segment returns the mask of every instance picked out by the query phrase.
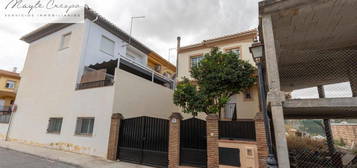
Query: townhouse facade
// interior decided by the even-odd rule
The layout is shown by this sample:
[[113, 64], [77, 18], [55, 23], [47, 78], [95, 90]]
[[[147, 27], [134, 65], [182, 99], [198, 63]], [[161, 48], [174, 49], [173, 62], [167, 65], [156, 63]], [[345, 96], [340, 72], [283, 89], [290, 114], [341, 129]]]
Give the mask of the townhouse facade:
[[114, 143], [118, 145], [119, 141], [111, 142], [111, 137], [119, 133], [119, 127], [113, 127], [112, 120], [119, 112], [122, 119], [137, 118], [141, 119], [152, 118], [164, 120], [170, 116], [171, 112], [176, 111], [176, 107], [172, 101], [174, 81], [170, 78], [175, 74], [175, 66], [170, 63], [141, 43], [89, 8], [85, 8], [85, 18], [84, 23], [69, 24], [65, 23], [54, 23], [48, 24], [26, 35], [21, 39], [29, 44], [26, 60], [22, 73], [23, 79], [18, 89], [18, 98], [15, 102], [17, 109], [13, 114], [11, 126], [9, 132], [9, 140], [35, 145], [49, 147], [57, 149], [87, 154], [107, 158], [109, 149], [117, 151], [118, 147], [107, 147]]
[[13, 71], [0, 70], [0, 138], [5, 138], [8, 129], [8, 125], [10, 118], [12, 107], [14, 103], [16, 97], [17, 89], [19, 85], [20, 80], [20, 76], [19, 73], [16, 73], [16, 69], [15, 67]]
[[[249, 48], [253, 42], [257, 35], [257, 30], [252, 30], [248, 31], [239, 33], [216, 38], [202, 41], [203, 42], [186, 46], [179, 47], [177, 64], [178, 66], [177, 71], [178, 81], [182, 80], [183, 76], [193, 81], [190, 74], [191, 67], [196, 66], [200, 60], [204, 57], [204, 54], [209, 53], [213, 47], [218, 47], [221, 51], [225, 52], [229, 52], [231, 51], [237, 54], [241, 59], [249, 61], [253, 65], [255, 65], [251, 55], [249, 51]], [[228, 104], [224, 108], [220, 115], [220, 119], [225, 120], [232, 120], [232, 117], [235, 116], [239, 119], [253, 119], [258, 111], [259, 113], [259, 107], [258, 88], [255, 84], [253, 87], [247, 90], [242, 93], [232, 96]], [[201, 114], [201, 118], [206, 117]]]

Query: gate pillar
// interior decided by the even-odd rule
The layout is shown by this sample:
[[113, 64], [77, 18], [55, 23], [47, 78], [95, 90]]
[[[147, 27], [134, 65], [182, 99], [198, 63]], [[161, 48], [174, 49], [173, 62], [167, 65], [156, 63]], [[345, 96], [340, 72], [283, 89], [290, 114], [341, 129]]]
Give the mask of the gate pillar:
[[119, 138], [120, 124], [123, 117], [120, 113], [113, 113], [111, 119], [110, 129], [109, 136], [108, 146], [107, 159], [110, 160], [117, 160], [117, 154]]
[[210, 114], [206, 116], [207, 130], [207, 167], [210, 168], [218, 168], [219, 166], [219, 158], [218, 139], [219, 134], [218, 125], [218, 115], [214, 114]]
[[179, 159], [180, 153], [180, 126], [182, 118], [181, 114], [176, 112], [175, 111], [169, 118], [169, 147], [168, 152], [169, 168], [177, 168], [179, 167], [180, 157]]

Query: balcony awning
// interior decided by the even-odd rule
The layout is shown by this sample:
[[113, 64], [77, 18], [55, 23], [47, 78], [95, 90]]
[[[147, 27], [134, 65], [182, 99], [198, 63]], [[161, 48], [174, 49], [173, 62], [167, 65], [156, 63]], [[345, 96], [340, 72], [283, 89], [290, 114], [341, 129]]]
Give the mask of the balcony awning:
[[[152, 79], [152, 75], [154, 75], [154, 82], [161, 85], [170, 84], [171, 87], [173, 84], [171, 81], [154, 73], [154, 74], [150, 71], [131, 62], [125, 59], [121, 59], [120, 62], [120, 69], [124, 70], [133, 74], [139, 76], [143, 78], [151, 81]], [[89, 65], [88, 67], [94, 69], [107, 69], [107, 73], [113, 75], [114, 75], [115, 71], [115, 69], [117, 66], [118, 59], [113, 60], [107, 61], [100, 63], [98, 63], [93, 65]]]

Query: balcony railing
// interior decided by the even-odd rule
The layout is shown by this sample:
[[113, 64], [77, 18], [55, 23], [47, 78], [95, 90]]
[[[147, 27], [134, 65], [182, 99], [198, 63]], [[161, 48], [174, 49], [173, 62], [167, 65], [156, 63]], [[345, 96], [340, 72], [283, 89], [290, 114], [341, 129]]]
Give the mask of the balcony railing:
[[11, 111], [11, 106], [0, 106], [0, 114], [5, 113], [10, 113]]

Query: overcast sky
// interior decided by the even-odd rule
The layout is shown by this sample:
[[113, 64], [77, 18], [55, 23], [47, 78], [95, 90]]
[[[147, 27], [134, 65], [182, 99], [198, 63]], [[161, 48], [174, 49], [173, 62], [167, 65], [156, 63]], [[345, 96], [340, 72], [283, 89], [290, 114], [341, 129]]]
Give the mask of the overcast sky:
[[[145, 16], [145, 19], [135, 20], [132, 35], [137, 39], [168, 60], [169, 48], [176, 48], [176, 36], [182, 36], [182, 45], [187, 45], [207, 39], [240, 32], [255, 28], [258, 26], [258, 0], [104, 0], [91, 0], [86, 3], [93, 9], [123, 30], [129, 33], [130, 21], [130, 16]], [[18, 67], [21, 71], [25, 60], [28, 46], [25, 42], [19, 41], [20, 37], [43, 25], [44, 24], [26, 23], [9, 24], [0, 22], [0, 69], [10, 70], [14, 67]], [[175, 61], [175, 51], [171, 51], [170, 62]]]

